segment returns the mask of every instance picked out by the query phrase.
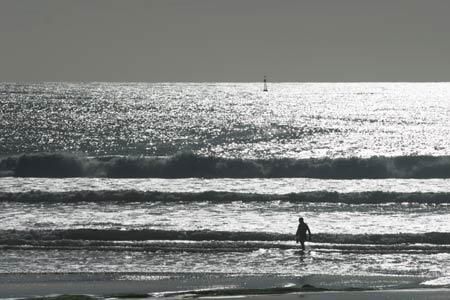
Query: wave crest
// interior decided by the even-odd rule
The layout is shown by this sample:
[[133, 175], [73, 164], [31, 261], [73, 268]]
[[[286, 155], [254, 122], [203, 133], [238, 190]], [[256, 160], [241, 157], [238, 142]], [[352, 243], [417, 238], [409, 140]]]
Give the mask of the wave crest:
[[[294, 234], [289, 234], [265, 232], [221, 231], [198, 230], [188, 231], [173, 231], [149, 229], [124, 230], [116, 229], [92, 229], [87, 228], [83, 229], [34, 230], [27, 231], [5, 230], [0, 230], [0, 244], [13, 244], [19, 241], [65, 241], [69, 240], [98, 241], [133, 241], [166, 240], [207, 241], [294, 241]], [[381, 234], [342, 234], [318, 233], [313, 235], [313, 241], [317, 243], [349, 244], [372, 245], [416, 244], [450, 245], [450, 233], [442, 232], [430, 232], [421, 234], [411, 233]]]
[[88, 202], [99, 203], [106, 202], [199, 202], [210, 201], [214, 203], [240, 201], [244, 202], [257, 201], [261, 202], [270, 201], [286, 201], [296, 203], [337, 203], [360, 204], [403, 203], [420, 203], [429, 204], [450, 203], [450, 193], [445, 192], [439, 193], [407, 193], [374, 191], [364, 192], [344, 193], [321, 191], [306, 192], [285, 194], [264, 194], [242, 193], [212, 191], [196, 193], [188, 192], [167, 192], [147, 191], [125, 190], [113, 191], [108, 190], [104, 191], [84, 191], [56, 192], [34, 191], [18, 193], [0, 192], [0, 202], [14, 202], [33, 203], [37, 202], [50, 203], [65, 203]]
[[29, 154], [4, 158], [0, 161], [0, 175], [6, 176], [29, 177], [100, 177], [123, 178], [184, 178], [193, 177], [216, 178], [265, 178], [302, 177], [332, 179], [422, 178], [450, 178], [450, 156], [410, 156], [388, 157], [321, 159], [229, 159], [217, 157], [206, 157], [187, 152], [168, 157], [96, 157], [92, 158], [61, 153], [49, 154], [45, 153]]

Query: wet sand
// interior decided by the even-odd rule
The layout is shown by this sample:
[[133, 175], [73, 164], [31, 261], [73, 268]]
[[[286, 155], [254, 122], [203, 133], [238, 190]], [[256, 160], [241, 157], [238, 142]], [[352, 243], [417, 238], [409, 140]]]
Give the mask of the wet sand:
[[[279, 295], [249, 296], [247, 299], [262, 300], [276, 299], [281, 300], [296, 300], [300, 299], [311, 300], [358, 300], [362, 299], [367, 300], [390, 300], [397, 299], [420, 300], [439, 300], [450, 299], [450, 289], [408, 289], [404, 290], [393, 290], [371, 291], [340, 292], [317, 292], [299, 293]], [[209, 299], [205, 297], [204, 299]]]
[[228, 299], [241, 298], [259, 300], [273, 299], [286, 300], [303, 298], [308, 300], [323, 299], [412, 299], [416, 300], [429, 299], [450, 299], [450, 289], [442, 288], [406, 288], [386, 290], [351, 291], [322, 291], [312, 286], [304, 287], [301, 291], [287, 288], [272, 288], [294, 279], [289, 277], [259, 276], [222, 277], [215, 275], [209, 276], [187, 276], [173, 277], [169, 275], [148, 275], [154, 279], [140, 279], [138, 274], [134, 280], [132, 274], [120, 277], [115, 274], [84, 274], [0, 274], [0, 298], [24, 298], [61, 295], [78, 295], [109, 296], [126, 298], [132, 296], [136, 298], [151, 298], [165, 294], [164, 299], [178, 299], [195, 295], [186, 291], [198, 291], [195, 297], [199, 299]]
[[[72, 282], [32, 283], [28, 284], [0, 283], [0, 298], [18, 298], [54, 295], [109, 295], [116, 294], [126, 297], [126, 294], [133, 295], [142, 295], [142, 298], [155, 298], [146, 295], [149, 289], [149, 282], [141, 281], [102, 281], [98, 282]], [[405, 290], [358, 291], [340, 291], [310, 292], [283, 294], [251, 295], [215, 296], [202, 296], [197, 299], [237, 299], [260, 300], [278, 299], [279, 300], [295, 300], [299, 299], [312, 300], [341, 300], [364, 299], [368, 300], [389, 299], [429, 300], [450, 299], [450, 289], [407, 289]], [[183, 296], [172, 296], [164, 299], [178, 299], [183, 298]]]

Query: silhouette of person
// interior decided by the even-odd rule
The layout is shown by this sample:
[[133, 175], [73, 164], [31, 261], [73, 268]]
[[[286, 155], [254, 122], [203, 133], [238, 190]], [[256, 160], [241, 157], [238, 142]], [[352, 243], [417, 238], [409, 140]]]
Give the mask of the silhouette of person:
[[308, 226], [304, 221], [302, 217], [299, 218], [299, 223], [298, 228], [296, 234], [296, 243], [301, 243], [302, 250], [305, 250], [305, 242], [307, 238], [307, 231], [309, 234], [309, 241], [311, 241], [311, 232]]

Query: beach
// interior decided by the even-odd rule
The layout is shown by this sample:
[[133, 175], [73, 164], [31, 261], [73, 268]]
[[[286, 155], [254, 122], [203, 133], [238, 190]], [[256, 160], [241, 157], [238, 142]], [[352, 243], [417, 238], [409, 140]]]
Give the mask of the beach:
[[41, 274], [37, 275], [23, 274], [17, 274], [13, 276], [0, 275], [0, 298], [28, 298], [45, 297], [56, 298], [63, 295], [85, 295], [94, 298], [152, 298], [177, 299], [185, 298], [214, 299], [240, 298], [257, 299], [276, 299], [285, 300], [302, 298], [307, 299], [447, 299], [450, 294], [450, 289], [444, 288], [424, 288], [418, 289], [410, 288], [379, 290], [328, 290], [316, 288], [310, 285], [277, 287], [282, 282], [294, 281], [296, 278], [279, 278], [272, 276], [243, 276], [235, 278], [223, 278], [219, 276], [200, 274], [179, 277], [175, 279], [167, 274], [151, 275], [124, 274], [119, 276], [115, 274], [63, 274]]

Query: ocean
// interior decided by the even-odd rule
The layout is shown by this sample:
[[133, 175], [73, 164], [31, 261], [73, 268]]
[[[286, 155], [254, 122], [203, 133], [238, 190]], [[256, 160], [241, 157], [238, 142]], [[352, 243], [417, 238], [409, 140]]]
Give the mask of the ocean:
[[[307, 289], [337, 290], [450, 287], [450, 83], [269, 83], [269, 92], [262, 92], [262, 83], [0, 83], [0, 283], [12, 281], [18, 276], [43, 280], [65, 280], [69, 278], [113, 278], [117, 280], [143, 280], [149, 282], [149, 295], [157, 297], [171, 292], [271, 288], [288, 291]], [[294, 237], [299, 217], [303, 217], [312, 231], [312, 238], [302, 253]]]

